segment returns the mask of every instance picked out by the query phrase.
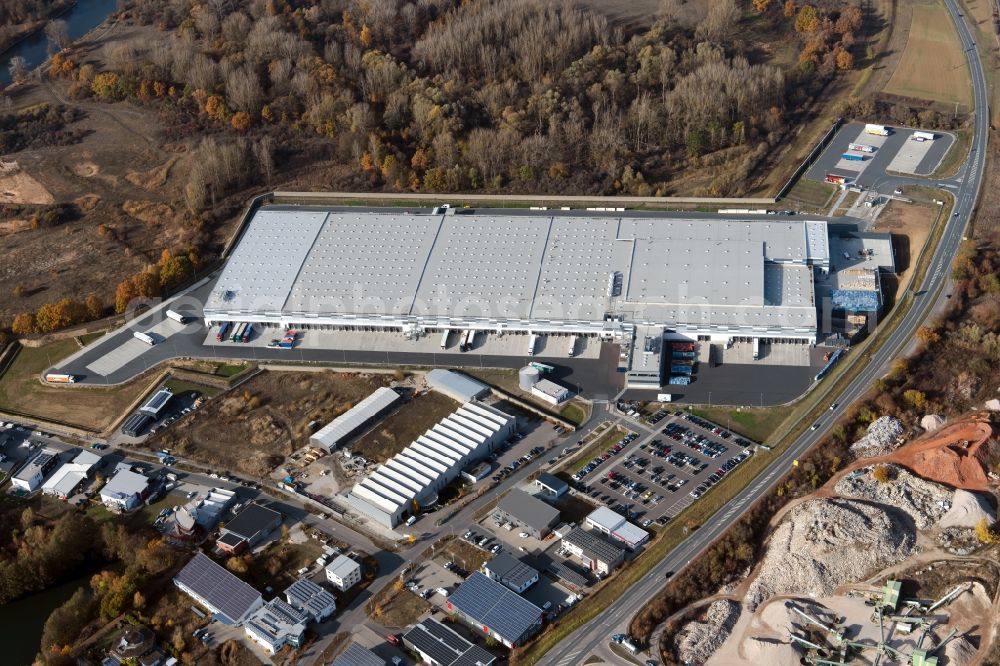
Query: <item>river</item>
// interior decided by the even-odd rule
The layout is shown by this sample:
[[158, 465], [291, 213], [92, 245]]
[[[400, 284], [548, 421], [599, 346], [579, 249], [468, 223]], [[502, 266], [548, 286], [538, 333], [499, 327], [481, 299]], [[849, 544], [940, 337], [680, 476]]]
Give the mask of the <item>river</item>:
[[[66, 21], [71, 39], [76, 40], [100, 24], [112, 13], [116, 10], [117, 0], [78, 0], [74, 6], [58, 18]], [[0, 55], [0, 84], [7, 85], [11, 82], [9, 67], [12, 58], [19, 56], [24, 57], [30, 70], [44, 62], [48, 55], [48, 41], [43, 30], [38, 30]]]
[[0, 645], [4, 646], [0, 662], [14, 666], [30, 666], [39, 649], [44, 623], [53, 610], [69, 599], [77, 589], [89, 585], [90, 573], [46, 590], [4, 605], [0, 605]]

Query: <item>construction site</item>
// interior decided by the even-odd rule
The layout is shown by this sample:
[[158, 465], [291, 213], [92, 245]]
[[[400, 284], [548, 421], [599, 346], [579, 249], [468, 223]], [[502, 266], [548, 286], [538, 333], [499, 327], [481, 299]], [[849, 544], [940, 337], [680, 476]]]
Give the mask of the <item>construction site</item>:
[[995, 525], [998, 452], [994, 428], [987, 413], [974, 413], [949, 424], [935, 415], [924, 416], [921, 427], [908, 428], [892, 417], [877, 418], [852, 448], [857, 459], [812, 494], [792, 501], [774, 517], [759, 560], [736, 582], [675, 615], [677, 631], [664, 633], [660, 647], [665, 663], [734, 666], [810, 664], [820, 666], [969, 666], [996, 662], [991, 647], [995, 639], [1000, 570], [993, 545], [982, 539], [982, 529]]

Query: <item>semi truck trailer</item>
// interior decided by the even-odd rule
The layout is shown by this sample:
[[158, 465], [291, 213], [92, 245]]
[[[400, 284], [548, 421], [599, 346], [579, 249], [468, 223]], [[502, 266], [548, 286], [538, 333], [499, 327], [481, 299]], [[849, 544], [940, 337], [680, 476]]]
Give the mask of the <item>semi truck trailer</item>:
[[187, 318], [173, 310], [166, 310], [166, 316], [171, 319], [179, 323], [184, 324]]
[[535, 354], [536, 345], [537, 345], [538, 336], [534, 334], [530, 334], [528, 340], [528, 346], [527, 353], [530, 357]]
[[886, 126], [873, 124], [865, 124], [864, 132], [871, 135], [884, 136], [888, 136], [890, 132]]
[[216, 336], [217, 342], [222, 342], [226, 337], [231, 327], [231, 322], [223, 322], [220, 326]]
[[864, 144], [852, 143], [849, 146], [849, 150], [862, 152], [867, 153], [871, 153], [875, 152], [875, 148], [872, 146]]
[[156, 340], [151, 336], [145, 333], [136, 331], [133, 335], [134, 338], [139, 340], [144, 343], [152, 346], [156, 344]]
[[53, 383], [75, 383], [77, 378], [73, 375], [67, 374], [49, 373], [44, 376], [46, 382]]
[[862, 155], [851, 153], [842, 153], [842, 158], [849, 161], [864, 161], [864, 156]]

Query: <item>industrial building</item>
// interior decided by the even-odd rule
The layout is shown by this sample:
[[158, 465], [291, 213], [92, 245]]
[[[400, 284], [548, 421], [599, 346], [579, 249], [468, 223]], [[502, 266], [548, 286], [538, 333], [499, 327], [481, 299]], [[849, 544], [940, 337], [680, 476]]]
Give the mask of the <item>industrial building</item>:
[[601, 575], [608, 575], [624, 561], [624, 550], [606, 540], [594, 532], [590, 532], [576, 526], [562, 537], [561, 546], [563, 550], [580, 559], [582, 563], [592, 571]]
[[533, 537], [539, 539], [543, 538], [558, 524], [560, 517], [559, 511], [543, 501], [521, 490], [513, 489], [499, 503], [494, 513], [501, 522], [510, 522], [522, 529]]
[[539, 489], [540, 493], [550, 498], [555, 499], [564, 495], [568, 492], [569, 488], [568, 484], [557, 477], [551, 474], [543, 472], [535, 479], [535, 486]]
[[539, 580], [539, 572], [505, 551], [502, 551], [490, 561], [483, 564], [482, 571], [492, 580], [502, 583], [517, 593], [522, 594]]
[[207, 609], [221, 621], [226, 624], [237, 625], [245, 621], [254, 611], [263, 606], [263, 600], [259, 592], [199, 551], [173, 579], [175, 585]]
[[446, 602], [447, 610], [472, 628], [494, 638], [509, 648], [522, 644], [541, 628], [543, 610], [503, 585], [476, 571], [449, 596]]
[[89, 478], [92, 471], [101, 461], [101, 457], [91, 451], [81, 450], [71, 461], [63, 464], [53, 474], [42, 486], [42, 493], [64, 500], [76, 493]]
[[400, 399], [400, 395], [391, 388], [381, 387], [346, 412], [335, 419], [311, 436], [310, 442], [326, 451], [331, 452], [367, 425], [390, 410]]
[[361, 581], [362, 575], [360, 563], [345, 555], [338, 555], [335, 559], [325, 566], [326, 579], [342, 591], [346, 591]]
[[330, 592], [311, 580], [307, 579], [299, 579], [287, 588], [284, 592], [286, 602], [291, 606], [306, 614], [311, 621], [322, 622], [336, 611], [336, 599]]
[[348, 502], [363, 515], [386, 527], [392, 528], [399, 524], [405, 514], [415, 515], [419, 507], [433, 505], [437, 500], [437, 493], [454, 480], [467, 465], [488, 455], [497, 447], [508, 440], [515, 432], [516, 418], [490, 406], [476, 402], [468, 402], [436, 425], [358, 484], [348, 494]]
[[417, 653], [420, 657], [422, 662], [431, 666], [492, 666], [498, 659], [482, 648], [470, 642], [445, 625], [432, 618], [426, 618], [409, 629], [403, 636], [404, 645]]
[[608, 340], [629, 340], [638, 324], [663, 327], [680, 338], [726, 341], [739, 337], [815, 342], [818, 317], [813, 273], [830, 269], [827, 222], [810, 220], [692, 219], [553, 211], [528, 213], [461, 210], [407, 211], [326, 210], [314, 207], [271, 205], [257, 210], [203, 307], [207, 323], [250, 322], [263, 327], [310, 329], [396, 330], [412, 335], [449, 330], [596, 336]]
[[352, 642], [329, 666], [386, 666], [386, 662], [380, 657], [370, 650]]
[[623, 544], [630, 550], [635, 550], [649, 539], [649, 533], [627, 521], [623, 516], [606, 507], [599, 507], [585, 517], [585, 524], [589, 529], [596, 530]]
[[32, 492], [40, 486], [43, 480], [56, 466], [59, 460], [58, 455], [52, 451], [43, 450], [37, 454], [10, 479], [13, 487], [24, 492]]
[[100, 489], [100, 496], [105, 507], [114, 512], [121, 513], [127, 512], [139, 506], [150, 496], [150, 480], [145, 476], [127, 469], [121, 469]]
[[469, 402], [483, 398], [490, 393], [490, 387], [460, 372], [437, 368], [426, 373], [425, 379], [429, 387], [461, 403]]
[[254, 612], [247, 620], [244, 625], [244, 631], [249, 638], [263, 648], [270, 654], [275, 654], [287, 645], [294, 647], [300, 647], [308, 622], [308, 616], [280, 599], [275, 598]]
[[226, 522], [220, 533], [217, 543], [218, 549], [231, 554], [237, 554], [254, 547], [281, 525], [282, 521], [282, 514], [274, 510], [256, 503], [250, 503], [244, 508], [230, 521]]
[[154, 419], [158, 417], [169, 402], [173, 395], [172, 391], [166, 388], [162, 388], [155, 393], [146, 404], [139, 408], [139, 412], [147, 415]]
[[550, 404], [557, 406], [568, 400], [571, 395], [569, 389], [547, 379], [541, 379], [532, 385], [531, 390], [531, 394]]

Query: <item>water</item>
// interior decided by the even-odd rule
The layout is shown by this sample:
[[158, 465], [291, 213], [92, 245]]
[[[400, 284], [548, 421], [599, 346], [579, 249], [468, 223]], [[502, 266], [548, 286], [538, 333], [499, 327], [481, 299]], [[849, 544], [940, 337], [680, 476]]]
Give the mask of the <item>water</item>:
[[29, 666], [38, 652], [44, 624], [51, 612], [70, 598], [76, 590], [89, 584], [89, 574], [5, 605], [0, 605], [0, 643], [3, 647], [2, 663], [12, 666]]
[[[71, 39], [76, 40], [103, 22], [116, 8], [117, 0], [79, 0], [70, 10], [58, 17], [66, 21]], [[7, 86], [11, 81], [9, 66], [11, 59], [16, 56], [24, 57], [30, 70], [44, 62], [48, 55], [48, 42], [43, 30], [39, 30], [0, 55], [0, 84]]]

